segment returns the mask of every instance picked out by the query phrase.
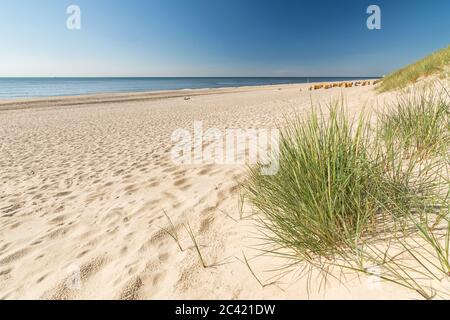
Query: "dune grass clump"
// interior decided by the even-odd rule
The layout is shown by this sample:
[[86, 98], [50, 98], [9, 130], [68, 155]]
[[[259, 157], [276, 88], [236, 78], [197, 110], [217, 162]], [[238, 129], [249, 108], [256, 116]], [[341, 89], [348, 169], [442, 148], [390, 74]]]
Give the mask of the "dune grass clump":
[[444, 153], [446, 152], [450, 145], [450, 124], [449, 120], [450, 106], [449, 101], [441, 97], [423, 93], [419, 95], [410, 95], [399, 98], [397, 102], [389, 108], [387, 112], [381, 115], [380, 120], [380, 124], [381, 134], [385, 141], [388, 141], [396, 147], [403, 149], [410, 154], [417, 154], [423, 157], [427, 157]]
[[261, 214], [262, 229], [266, 239], [273, 245], [271, 250], [280, 252], [286, 249], [295, 259], [311, 261], [318, 257], [332, 258], [338, 252], [352, 250], [364, 241], [392, 229], [398, 216], [410, 211], [419, 201], [420, 196], [408, 185], [410, 171], [397, 170], [393, 165], [395, 155], [384, 152], [382, 146], [372, 137], [370, 125], [361, 116], [356, 122], [349, 118], [339, 103], [330, 108], [328, 117], [314, 110], [308, 119], [291, 121], [281, 135], [279, 158], [280, 169], [276, 175], [270, 176], [261, 175], [258, 166], [250, 168], [247, 182], [244, 187], [247, 198]]
[[445, 74], [446, 70], [445, 69], [450, 63], [450, 46], [436, 52], [413, 64], [409, 65], [390, 74], [383, 79], [378, 91], [383, 92], [404, 88], [409, 85], [415, 83], [420, 78], [429, 76], [435, 74]]

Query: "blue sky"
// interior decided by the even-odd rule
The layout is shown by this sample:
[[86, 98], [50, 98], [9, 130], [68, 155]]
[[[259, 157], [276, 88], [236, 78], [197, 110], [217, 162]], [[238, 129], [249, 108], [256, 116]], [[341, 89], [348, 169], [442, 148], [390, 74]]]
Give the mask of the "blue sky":
[[[363, 76], [382, 75], [450, 44], [450, 0], [387, 0], [383, 1], [347, 0], [296, 1], [283, 0], [43, 0], [0, 0], [0, 76]], [[371, 31], [366, 28], [366, 8], [373, 3], [379, 5], [382, 12], [382, 29]], [[72, 4], [78, 5], [82, 12], [82, 30], [71, 31], [66, 28], [66, 8]]]

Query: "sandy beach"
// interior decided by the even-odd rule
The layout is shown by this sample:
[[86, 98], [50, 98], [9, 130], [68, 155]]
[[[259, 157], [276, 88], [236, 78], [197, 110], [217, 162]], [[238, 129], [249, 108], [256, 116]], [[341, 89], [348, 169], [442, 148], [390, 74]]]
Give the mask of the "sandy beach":
[[[294, 270], [272, 285], [273, 270], [284, 263], [279, 258], [260, 257], [258, 231], [251, 217], [252, 209], [245, 203], [241, 220], [239, 205], [239, 183], [244, 179], [245, 165], [175, 165], [170, 157], [172, 132], [180, 128], [192, 130], [194, 121], [202, 121], [205, 127], [223, 130], [230, 128], [281, 128], [286, 117], [308, 114], [312, 103], [323, 105], [337, 99], [343, 99], [350, 112], [355, 115], [362, 111], [378, 111], [383, 102], [392, 98], [392, 94], [376, 94], [373, 86], [308, 91], [310, 84], [287, 85], [151, 93], [115, 94], [0, 102], [0, 299], [367, 299], [414, 298], [414, 292], [384, 283], [372, 283], [370, 278], [349, 274], [341, 283], [331, 278], [324, 288], [319, 278], [307, 279]], [[212, 267], [203, 268], [188, 233], [183, 227], [187, 222], [191, 226], [207, 264]], [[167, 228], [169, 223], [163, 211], [169, 215], [178, 233], [183, 251], [162, 228]], [[266, 286], [261, 286], [245, 264], [243, 254], [247, 257], [254, 272]], [[79, 273], [79, 284], [70, 285], [74, 270]]]

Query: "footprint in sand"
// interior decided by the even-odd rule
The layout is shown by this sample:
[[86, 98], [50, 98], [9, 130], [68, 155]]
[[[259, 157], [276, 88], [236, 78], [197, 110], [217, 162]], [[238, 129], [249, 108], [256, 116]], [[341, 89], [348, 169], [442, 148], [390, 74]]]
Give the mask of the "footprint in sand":
[[65, 192], [60, 192], [55, 195], [55, 197], [65, 197], [71, 194], [73, 192], [71, 191], [63, 191]]
[[174, 182], [174, 186], [181, 186], [187, 183], [188, 181], [188, 179], [184, 178], [177, 180]]
[[148, 185], [148, 187], [153, 188], [157, 187], [161, 184], [160, 183], [159, 181], [153, 181], [154, 182], [150, 182]]
[[7, 256], [0, 260], [0, 265], [2, 265], [9, 264], [18, 260], [25, 256], [30, 252], [30, 248], [23, 248]]

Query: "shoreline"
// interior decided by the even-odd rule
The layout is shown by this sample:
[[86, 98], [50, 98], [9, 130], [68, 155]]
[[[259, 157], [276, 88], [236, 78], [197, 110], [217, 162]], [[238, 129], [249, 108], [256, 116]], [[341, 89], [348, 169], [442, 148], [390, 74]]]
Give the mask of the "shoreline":
[[[0, 99], [0, 111], [7, 111], [20, 110], [32, 108], [41, 108], [63, 106], [70, 106], [109, 103], [136, 102], [140, 102], [148, 100], [158, 100], [174, 98], [201, 96], [219, 94], [224, 94], [248, 92], [272, 89], [277, 90], [287, 88], [297, 87], [300, 89], [318, 84], [344, 82], [342, 81], [329, 81], [325, 82], [317, 82], [263, 85], [213, 88], [189, 89], [162, 90], [154, 91], [120, 92], [96, 93], [91, 94], [38, 97], [11, 99]], [[369, 78], [365, 79], [349, 80], [349, 81], [369, 81], [376, 80], [379, 78]]]

